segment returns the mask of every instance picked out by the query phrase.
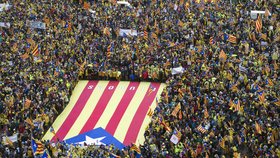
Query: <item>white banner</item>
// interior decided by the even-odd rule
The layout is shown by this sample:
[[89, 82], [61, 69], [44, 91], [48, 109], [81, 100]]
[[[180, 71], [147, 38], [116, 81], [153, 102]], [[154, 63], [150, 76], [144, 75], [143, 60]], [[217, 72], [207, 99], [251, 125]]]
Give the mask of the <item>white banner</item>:
[[183, 73], [184, 72], [184, 68], [180, 66], [181, 67], [173, 68], [172, 69], [172, 75], [177, 74]]
[[179, 142], [179, 138], [175, 135], [173, 134], [170, 139], [171, 142], [175, 144], [177, 144]]
[[0, 27], [3, 27], [10, 28], [10, 23], [4, 22], [0, 22]]
[[123, 1], [117, 1], [117, 4], [126, 6], [130, 8], [132, 8], [131, 4], [129, 2]]
[[16, 142], [18, 139], [18, 135], [17, 137], [18, 133], [15, 134], [9, 137], [4, 136], [2, 137], [3, 141], [4, 144], [8, 145], [9, 144], [7, 140], [7, 138], [12, 142]]
[[120, 29], [119, 34], [119, 36], [126, 36], [124, 35], [129, 36], [137, 36], [138, 35], [137, 30], [127, 29]]
[[0, 5], [0, 12], [5, 11], [3, 10], [8, 10], [13, 6], [8, 4], [3, 3], [1, 4]]
[[46, 29], [46, 24], [42, 22], [38, 21], [27, 21], [27, 25], [31, 27], [32, 28], [45, 29]]

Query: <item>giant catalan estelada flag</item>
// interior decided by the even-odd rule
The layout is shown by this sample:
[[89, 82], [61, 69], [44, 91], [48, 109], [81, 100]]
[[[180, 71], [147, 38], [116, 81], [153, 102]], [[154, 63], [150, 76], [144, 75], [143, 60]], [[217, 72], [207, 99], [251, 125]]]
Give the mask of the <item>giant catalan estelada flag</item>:
[[146, 128], [152, 119], [147, 114], [151, 109], [153, 110], [156, 106], [156, 98], [159, 98], [162, 91], [165, 86], [165, 83], [145, 82], [111, 81], [80, 81], [75, 88], [70, 99], [69, 103], [61, 114], [57, 118], [54, 122], [50, 130], [48, 130], [43, 139], [52, 141], [63, 140], [67, 143], [72, 144], [94, 144], [99, 145], [103, 144], [106, 145], [113, 144], [120, 148], [122, 148], [133, 143], [138, 144], [142, 144], [144, 140], [144, 133]]

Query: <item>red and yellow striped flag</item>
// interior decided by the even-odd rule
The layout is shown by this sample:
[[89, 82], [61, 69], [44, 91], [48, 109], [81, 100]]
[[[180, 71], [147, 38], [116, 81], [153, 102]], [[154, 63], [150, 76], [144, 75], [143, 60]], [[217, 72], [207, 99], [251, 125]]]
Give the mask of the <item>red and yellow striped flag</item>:
[[103, 34], [108, 35], [106, 36], [110, 36], [110, 32], [108, 27], [105, 27], [103, 30]]
[[35, 41], [33, 39], [29, 38], [25, 40], [27, 40], [27, 41], [31, 46], [29, 47], [34, 47], [35, 45]]
[[24, 121], [33, 127], [34, 125], [33, 121], [29, 118], [28, 118]]
[[234, 84], [230, 89], [234, 92], [238, 92], [238, 89], [237, 84]]
[[5, 140], [8, 145], [13, 146], [13, 143], [10, 138], [6, 136]]
[[262, 39], [267, 40], [267, 35], [262, 33], [261, 36]]
[[273, 103], [276, 104], [278, 106], [280, 106], [280, 99], [277, 99], [279, 100]]
[[207, 118], [209, 117], [209, 114], [207, 108], [205, 108], [204, 113], [204, 117]]
[[229, 106], [230, 108], [228, 109], [232, 110], [235, 106], [231, 98], [229, 102]]
[[212, 35], [209, 40], [209, 44], [212, 45], [215, 43], [214, 38]]
[[153, 36], [151, 37], [157, 41], [158, 39], [157, 34], [153, 32], [152, 32], [151, 36]]
[[256, 32], [259, 32], [260, 34], [262, 27], [262, 20], [260, 15], [259, 15], [257, 20], [256, 21]]
[[30, 57], [29, 56], [28, 53], [26, 53], [22, 55], [21, 56], [22, 59], [26, 59]]
[[249, 33], [249, 39], [255, 42], [256, 42], [256, 40], [255, 33], [251, 32], [253, 33]]
[[67, 30], [69, 31], [67, 32], [70, 32], [72, 31], [72, 25], [70, 21], [68, 24]]
[[225, 149], [225, 145], [226, 137], [228, 136], [224, 136], [220, 141], [219, 144], [221, 148]]
[[203, 127], [202, 127], [201, 123], [197, 128], [197, 130], [201, 132], [202, 133], [206, 133], [208, 131]]
[[235, 110], [233, 111], [237, 112], [235, 111], [239, 112], [241, 108], [239, 99], [237, 102], [238, 103], [234, 103], [235, 107], [234, 106]]
[[255, 128], [257, 132], [257, 133], [261, 134], [262, 132], [261, 127], [256, 121], [255, 123]]
[[130, 149], [137, 152], [139, 155], [141, 152], [141, 151], [139, 147], [137, 147], [137, 145], [133, 143], [133, 144]]
[[163, 120], [159, 123], [162, 125], [163, 125], [164, 129], [169, 132], [172, 132], [172, 129], [166, 124], [165, 120]]
[[228, 41], [232, 43], [237, 43], [237, 39], [236, 36], [232, 35], [229, 35]]
[[185, 3], [184, 0], [180, 0], [179, 5], [181, 6]]
[[30, 53], [34, 56], [38, 56], [39, 54], [38, 44], [36, 44], [36, 45], [32, 52]]
[[178, 118], [181, 120], [182, 120], [182, 109], [181, 111], [180, 109]]
[[88, 2], [84, 2], [83, 6], [85, 10], [86, 8], [86, 10], [90, 9], [90, 3]]
[[31, 141], [32, 147], [32, 148], [34, 155], [40, 155], [44, 153], [44, 146], [42, 142], [38, 140], [36, 140], [32, 138], [32, 143]]
[[262, 92], [258, 94], [258, 97], [261, 103], [264, 103], [265, 99], [265, 94], [266, 93]]
[[[42, 140], [49, 140], [56, 141], [57, 139], [62, 140], [67, 140], [93, 130], [96, 130], [100, 127], [117, 139], [126, 146], [134, 142], [141, 143], [143, 142], [142, 136], [144, 135], [145, 129], [151, 120], [147, 114], [151, 106], [150, 114], [156, 103], [156, 97], [159, 97], [166, 84], [151, 82], [131, 82], [109, 81], [93, 81], [80, 81], [74, 90], [68, 105], [62, 113], [57, 118], [52, 125], [53, 130], [56, 132], [55, 136], [51, 131], [49, 129]], [[170, 130], [164, 122], [166, 130]], [[84, 141], [83, 139], [78, 141]]]
[[31, 100], [27, 99], [26, 100], [24, 106], [25, 109], [28, 109], [29, 108], [31, 104]]
[[115, 5], [117, 4], [117, 0], [111, 0], [111, 2], [114, 6]]
[[227, 60], [227, 56], [223, 50], [220, 51], [219, 59], [223, 62], [225, 62]]
[[185, 10], [187, 10], [189, 8], [190, 4], [188, 3], [189, 2], [185, 3]]
[[183, 27], [184, 25], [184, 24], [179, 18], [178, 22], [178, 26]]
[[271, 87], [274, 85], [273, 81], [272, 80], [268, 78], [266, 82], [268, 82], [266, 84]]
[[148, 33], [145, 29], [144, 31], [144, 38], [147, 42], [148, 38]]
[[175, 117], [177, 117], [177, 115], [179, 111], [180, 109], [181, 111], [181, 103], [179, 102], [172, 112], [171, 115]]

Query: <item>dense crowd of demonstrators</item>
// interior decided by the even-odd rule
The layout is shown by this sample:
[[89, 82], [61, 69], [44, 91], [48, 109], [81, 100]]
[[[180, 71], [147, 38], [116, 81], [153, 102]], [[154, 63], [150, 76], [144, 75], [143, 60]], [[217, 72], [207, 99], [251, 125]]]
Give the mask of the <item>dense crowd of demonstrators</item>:
[[[12, 7], [0, 12], [0, 22], [10, 22], [10, 27], [0, 27], [0, 84], [1, 140], [6, 139], [0, 146], [0, 157], [33, 157], [31, 142], [31, 133], [33, 138], [39, 140], [68, 103], [72, 91], [79, 79], [98, 79], [166, 82], [167, 86], [164, 90], [153, 115], [152, 120], [145, 133], [145, 142], [140, 147], [142, 157], [280, 157], [279, 140], [280, 73], [279, 68], [279, 39], [280, 35], [279, 6], [276, 0], [266, 0], [246, 1], [234, 4], [221, 0], [205, 1], [179, 0], [141, 0], [131, 1], [131, 6], [116, 5], [116, 1], [92, 1], [88, 3], [60, 0], [24, 0], [0, 0], [0, 2], [9, 3]], [[57, 143], [42, 142], [51, 157], [71, 156], [78, 157], [114, 157], [113, 154], [123, 157], [134, 157], [136, 151], [128, 147], [120, 151], [111, 146], [90, 146], [86, 147], [70, 146], [61, 141]], [[30, 28], [29, 21], [40, 21], [46, 23], [46, 29]], [[255, 19], [251, 19], [250, 10], [263, 10], [266, 14], [261, 14]], [[138, 36], [129, 34], [119, 35], [120, 29], [137, 30]], [[169, 140], [175, 130], [180, 142], [176, 145]], [[185, 71], [175, 74], [170, 70], [181, 66]], [[17, 134], [17, 142], [11, 142], [7, 137]]]

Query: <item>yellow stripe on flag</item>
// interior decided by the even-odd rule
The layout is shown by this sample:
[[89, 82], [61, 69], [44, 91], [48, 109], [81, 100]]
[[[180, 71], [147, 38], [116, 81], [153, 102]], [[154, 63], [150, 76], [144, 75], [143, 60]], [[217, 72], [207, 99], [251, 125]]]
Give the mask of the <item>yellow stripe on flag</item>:
[[[80, 81], [76, 86], [73, 92], [69, 103], [63, 111], [57, 118], [53, 124], [54, 131], [57, 131], [59, 128], [63, 123], [73, 108], [86, 85], [87, 85], [88, 81]], [[53, 135], [54, 134], [49, 131], [51, 130], [48, 130], [44, 137], [43, 136], [42, 140], [48, 140], [52, 139]]]
[[119, 103], [122, 98], [123, 97], [126, 90], [129, 84], [129, 82], [119, 82], [119, 84], [115, 90], [115, 91], [109, 102], [106, 107], [106, 108], [101, 116], [98, 121], [94, 128], [103, 127], [101, 128], [105, 129], [108, 123], [115, 111], [118, 106]]
[[99, 100], [109, 82], [110, 81], [101, 81], [103, 82], [98, 82], [98, 83], [93, 91], [81, 113], [69, 131], [64, 139], [66, 140], [67, 139], [78, 135], [82, 129], [85, 123], [88, 119], [92, 113], [97, 104], [97, 103]]
[[[146, 127], [148, 126], [151, 121], [151, 118], [147, 116], [146, 116], [141, 127], [136, 140], [138, 141], [134, 143], [137, 145], [142, 144], [143, 144], [145, 140], [144, 134], [145, 132]], [[151, 109], [154, 111], [157, 105], [156, 104], [156, 98], [160, 98], [161, 96], [161, 94], [166, 85], [163, 83], [161, 83], [161, 84], [158, 91], [156, 96], [151, 106]]]
[[[147, 91], [150, 86], [150, 83], [148, 82], [141, 82], [136, 92], [122, 118], [116, 130], [114, 135], [116, 139], [117, 139], [121, 142], [123, 142], [125, 138], [126, 134], [125, 130], [127, 132], [130, 125], [130, 121], [131, 122], [141, 102], [144, 98], [145, 95]], [[136, 104], [137, 103], [139, 104]]]

